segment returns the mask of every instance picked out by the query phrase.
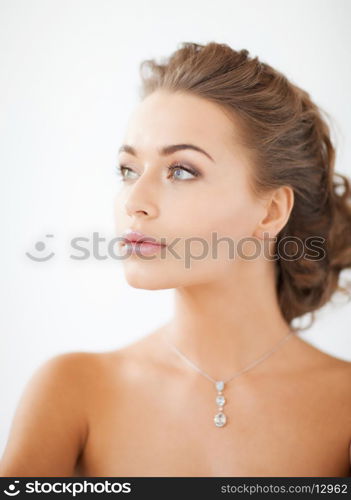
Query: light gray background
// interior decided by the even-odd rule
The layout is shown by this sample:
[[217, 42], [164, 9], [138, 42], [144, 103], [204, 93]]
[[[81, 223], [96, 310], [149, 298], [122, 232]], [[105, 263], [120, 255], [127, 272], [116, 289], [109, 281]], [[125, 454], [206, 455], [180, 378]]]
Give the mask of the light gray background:
[[[158, 1], [80, 0], [1, 0], [0, 5], [0, 133], [2, 260], [0, 373], [1, 393], [0, 453], [4, 447], [13, 415], [24, 385], [35, 369], [49, 357], [68, 351], [100, 351], [117, 348], [145, 335], [168, 318], [172, 309], [172, 290], [150, 292], [129, 287], [125, 281], [121, 262], [112, 259], [100, 260], [93, 258], [81, 261], [71, 259], [70, 240], [80, 235], [91, 239], [94, 231], [109, 240], [114, 237], [113, 199], [118, 183], [113, 171], [128, 115], [137, 102], [139, 62], [147, 58], [168, 56], [183, 41], [228, 43], [235, 49], [247, 48], [251, 54], [272, 65], [310, 93], [317, 104], [326, 109], [334, 119], [334, 137], [337, 147], [337, 170], [350, 175], [351, 154], [350, 139], [351, 117], [350, 106], [351, 73], [349, 60], [351, 36], [349, 25], [351, 10], [349, 0], [296, 0], [292, 2], [277, 0]], [[302, 337], [323, 350], [343, 359], [351, 360], [351, 304], [323, 308], [313, 328]], [[36, 263], [26, 257], [25, 252], [34, 253], [34, 244], [43, 240], [56, 255], [48, 262]], [[101, 245], [101, 254], [106, 254], [106, 245]]]

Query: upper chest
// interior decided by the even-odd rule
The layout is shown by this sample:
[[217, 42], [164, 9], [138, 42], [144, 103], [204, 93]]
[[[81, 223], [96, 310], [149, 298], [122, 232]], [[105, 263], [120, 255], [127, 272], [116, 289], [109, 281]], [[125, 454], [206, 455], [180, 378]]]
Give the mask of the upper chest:
[[183, 379], [167, 374], [161, 375], [145, 366], [109, 372], [109, 377], [100, 378], [92, 391], [89, 413], [89, 434], [82, 461], [85, 475], [96, 476], [338, 476], [347, 475], [349, 470], [348, 441], [350, 434], [350, 404], [344, 397], [342, 387], [337, 386], [333, 377], [304, 376], [299, 378], [281, 377], [277, 380], [244, 376], [230, 383], [224, 392], [226, 400], [224, 411], [227, 417], [227, 424], [220, 429], [214, 425], [213, 418], [216, 412], [216, 390], [207, 379], [196, 377], [185, 383]]

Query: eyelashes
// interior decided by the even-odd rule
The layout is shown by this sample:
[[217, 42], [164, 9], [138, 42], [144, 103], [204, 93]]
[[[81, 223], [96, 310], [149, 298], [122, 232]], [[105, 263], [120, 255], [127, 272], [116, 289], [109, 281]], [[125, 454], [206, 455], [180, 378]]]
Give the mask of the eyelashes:
[[[195, 178], [201, 175], [198, 171], [190, 167], [186, 167], [180, 163], [176, 163], [171, 165], [167, 168], [168, 174], [172, 174], [174, 172], [178, 170], [186, 172], [190, 174]], [[135, 172], [124, 164], [115, 166], [115, 172], [118, 177], [124, 182], [131, 180], [124, 175], [127, 172]], [[173, 177], [176, 181], [181, 180], [179, 181], [188, 180], [193, 180], [190, 178], [182, 179]], [[166, 176], [169, 178], [169, 175]]]

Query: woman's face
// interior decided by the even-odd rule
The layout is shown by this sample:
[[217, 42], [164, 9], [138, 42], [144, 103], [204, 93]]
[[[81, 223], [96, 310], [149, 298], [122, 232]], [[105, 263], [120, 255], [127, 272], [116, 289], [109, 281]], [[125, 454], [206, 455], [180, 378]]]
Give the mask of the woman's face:
[[[119, 189], [116, 198], [115, 209], [117, 237], [122, 237], [122, 233], [130, 228], [169, 245], [152, 255], [144, 256], [141, 251], [137, 254], [117, 252], [123, 264], [127, 281], [132, 287], [148, 289], [160, 289], [196, 285], [225, 278], [233, 279], [243, 261], [237, 257], [237, 243], [241, 238], [252, 237], [262, 214], [262, 203], [254, 197], [250, 189], [248, 160], [233, 124], [219, 106], [202, 98], [183, 93], [173, 93], [158, 90], [146, 98], [139, 104], [130, 117], [123, 143], [135, 149], [136, 155], [123, 151], [119, 153], [118, 164], [129, 168], [122, 172], [124, 180], [118, 179]], [[163, 147], [181, 144], [194, 145], [204, 150], [208, 155], [192, 149], [180, 149], [166, 155], [159, 153]], [[232, 240], [232, 255], [230, 259], [229, 245], [227, 241], [215, 242], [224, 237]], [[169, 171], [171, 165], [178, 167]], [[242, 251], [250, 248], [243, 245]], [[248, 254], [253, 255], [252, 246]]]

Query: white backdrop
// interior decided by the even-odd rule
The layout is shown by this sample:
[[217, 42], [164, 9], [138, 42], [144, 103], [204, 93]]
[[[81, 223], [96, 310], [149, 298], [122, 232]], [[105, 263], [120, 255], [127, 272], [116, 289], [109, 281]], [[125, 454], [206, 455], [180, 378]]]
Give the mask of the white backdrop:
[[[118, 184], [113, 170], [129, 113], [138, 101], [138, 70], [140, 61], [147, 58], [168, 56], [182, 41], [227, 43], [237, 49], [245, 48], [286, 74], [289, 78], [309, 92], [314, 100], [331, 114], [335, 124], [334, 137], [337, 147], [337, 170], [351, 175], [350, 112], [351, 70], [349, 60], [351, 33], [349, 26], [351, 3], [347, 0], [295, 0], [291, 2], [276, 0], [159, 1], [79, 0], [0, 0], [0, 133], [2, 259], [0, 393], [1, 401], [0, 454], [4, 448], [13, 414], [24, 385], [35, 369], [50, 356], [69, 351], [100, 351], [117, 348], [143, 336], [165, 321], [171, 314], [172, 290], [150, 291], [130, 288], [125, 282], [121, 260], [95, 258], [72, 260], [70, 242], [73, 237], [88, 237], [90, 249], [93, 232], [97, 232], [108, 240], [114, 237], [113, 200]], [[321, 311], [315, 325], [301, 337], [335, 356], [351, 361], [351, 304], [326, 307]], [[26, 256], [26, 252], [40, 257], [54, 252], [54, 256], [45, 262], [35, 262]], [[106, 246], [102, 242], [99, 255], [106, 255]]]

